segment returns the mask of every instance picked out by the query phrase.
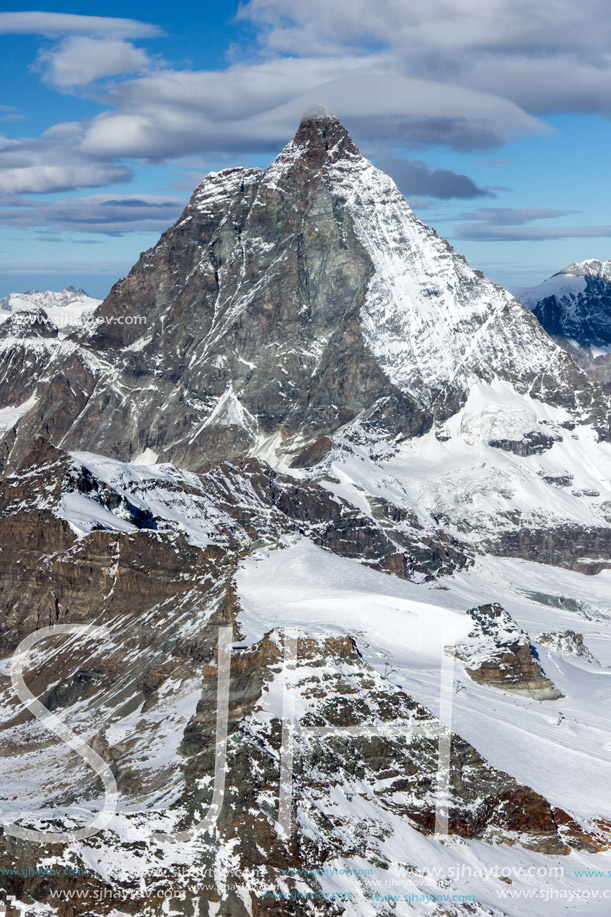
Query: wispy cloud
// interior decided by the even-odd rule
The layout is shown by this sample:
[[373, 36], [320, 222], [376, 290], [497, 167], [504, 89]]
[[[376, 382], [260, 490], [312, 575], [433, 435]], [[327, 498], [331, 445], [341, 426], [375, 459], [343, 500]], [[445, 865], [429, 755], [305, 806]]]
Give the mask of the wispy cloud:
[[507, 225], [512, 224], [520, 225], [538, 220], [555, 218], [575, 213], [578, 211], [557, 210], [544, 208], [481, 208], [460, 214], [457, 219]]
[[136, 231], [162, 231], [178, 217], [186, 204], [185, 198], [169, 195], [137, 195], [95, 194], [56, 200], [21, 201], [17, 207], [13, 200], [0, 205], [0, 220], [3, 224], [23, 228], [41, 226], [62, 230], [113, 235]]
[[450, 87], [442, 83], [382, 73], [379, 60], [360, 61], [358, 70], [355, 61], [301, 60], [286, 58], [253, 65], [238, 64], [222, 72], [185, 72], [164, 70], [113, 86], [107, 99], [117, 110], [98, 115], [87, 128], [81, 149], [105, 156], [127, 156], [156, 159], [198, 152], [241, 150], [277, 150], [294, 131], [304, 111], [322, 103], [343, 120], [361, 145], [378, 144], [438, 145], [459, 150], [481, 149], [505, 143], [512, 137], [541, 135], [551, 128], [528, 115], [512, 103], [486, 93], [462, 87]]
[[79, 151], [78, 146], [79, 129], [75, 127], [77, 144], [75, 144], [75, 132], [64, 131], [58, 134], [53, 131], [48, 132], [38, 139], [18, 141], [0, 137], [0, 193], [8, 194], [25, 193], [46, 193], [70, 190], [76, 188], [101, 186], [129, 180], [133, 172], [128, 166]]
[[611, 237], [611, 225], [591, 226], [560, 226], [538, 227], [500, 226], [487, 225], [477, 226], [463, 224], [458, 226], [453, 235], [456, 239], [475, 241], [500, 241], [504, 242], [515, 241], [538, 241], [577, 238], [596, 238]]
[[102, 35], [126, 38], [141, 38], [154, 37], [162, 34], [162, 30], [157, 26], [147, 22], [124, 18], [35, 11], [24, 11], [20, 12], [0, 12], [0, 34], [26, 34], [52, 36], [75, 34], [82, 35]]
[[40, 53], [37, 60], [38, 67], [43, 71], [45, 80], [61, 89], [87, 85], [97, 80], [122, 74], [131, 74], [147, 70], [149, 65], [149, 57], [145, 51], [124, 40], [107, 38], [103, 39], [86, 36], [71, 36], [49, 50]]
[[526, 225], [534, 222], [549, 220], [573, 214], [578, 211], [557, 210], [537, 208], [505, 209], [499, 208], [482, 208], [462, 215], [458, 218], [470, 221], [459, 225], [453, 234], [454, 238], [473, 241], [540, 241], [557, 239], [611, 237], [611, 226], [604, 225], [594, 226], [556, 225], [534, 226]]
[[479, 166], [485, 168], [497, 168], [503, 165], [506, 165], [510, 163], [510, 160], [504, 159], [490, 159], [488, 160], [483, 160], [478, 163]]
[[398, 187], [405, 196], [414, 195], [421, 195], [446, 200], [453, 198], [464, 199], [483, 197], [493, 197], [491, 190], [478, 187], [468, 176], [448, 170], [430, 167], [421, 161], [413, 161], [401, 158], [394, 158], [388, 157], [377, 161], [376, 165], [394, 179]]

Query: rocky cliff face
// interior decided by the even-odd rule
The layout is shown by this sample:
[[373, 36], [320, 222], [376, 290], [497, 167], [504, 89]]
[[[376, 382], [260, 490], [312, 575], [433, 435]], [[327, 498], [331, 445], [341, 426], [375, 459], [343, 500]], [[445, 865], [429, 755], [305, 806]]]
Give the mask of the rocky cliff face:
[[[567, 408], [578, 418], [587, 417], [593, 394], [573, 362], [542, 333], [537, 322], [506, 291], [487, 280], [414, 215], [392, 181], [361, 156], [344, 128], [331, 116], [322, 112], [304, 119], [294, 139], [267, 170], [233, 169], [208, 176], [197, 189], [180, 219], [113, 289], [87, 330], [50, 356], [54, 386], [41, 385], [37, 406], [19, 424], [16, 443], [5, 446], [13, 466], [24, 455], [33, 434], [44, 433], [68, 448], [90, 448], [126, 461], [148, 449], [186, 467], [201, 469], [216, 460], [254, 452], [295, 454], [320, 437], [348, 428], [352, 436], [412, 437], [442, 423], [462, 406], [477, 380], [506, 379], [521, 392]], [[78, 395], [69, 392], [78, 369]]]
[[468, 614], [473, 619], [474, 625], [468, 636], [470, 641], [455, 648], [456, 656], [466, 663], [466, 672], [476, 682], [518, 694], [523, 694], [538, 700], [555, 700], [563, 696], [544, 673], [528, 635], [518, 627], [507, 612], [497, 602], [469, 610]]

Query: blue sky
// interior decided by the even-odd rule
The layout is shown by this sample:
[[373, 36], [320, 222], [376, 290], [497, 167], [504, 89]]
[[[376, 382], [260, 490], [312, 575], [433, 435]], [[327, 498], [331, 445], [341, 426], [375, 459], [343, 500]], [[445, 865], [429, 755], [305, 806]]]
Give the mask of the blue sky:
[[0, 15], [0, 294], [28, 288], [60, 288], [71, 283], [101, 297], [177, 216], [204, 173], [232, 165], [266, 165], [295, 131], [300, 115], [314, 104], [325, 104], [345, 122], [363, 153], [391, 173], [418, 214], [493, 279], [512, 288], [534, 284], [573, 260], [611, 258], [611, 220], [608, 177], [611, 151], [611, 13], [602, 0], [427, 0], [247, 0], [240, 6], [235, 2], [181, 4], [107, 1], [101, 17], [80, 3], [18, 5]]

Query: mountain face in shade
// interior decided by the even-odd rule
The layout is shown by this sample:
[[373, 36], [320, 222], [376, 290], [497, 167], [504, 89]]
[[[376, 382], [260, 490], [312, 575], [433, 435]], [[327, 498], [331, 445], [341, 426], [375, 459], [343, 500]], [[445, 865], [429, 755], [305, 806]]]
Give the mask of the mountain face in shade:
[[[592, 398], [577, 368], [508, 292], [487, 280], [414, 215], [392, 181], [361, 156], [343, 126], [328, 113], [315, 113], [303, 120], [294, 138], [267, 169], [231, 169], [205, 177], [179, 220], [113, 289], [87, 328], [49, 352], [48, 373], [53, 382], [38, 393], [36, 408], [21, 421], [14, 442], [4, 442], [5, 461], [15, 466], [39, 432], [67, 448], [89, 448], [126, 461], [146, 451], [195, 469], [229, 455], [299, 455], [319, 438], [343, 430], [357, 440], [365, 436], [409, 438], [441, 425], [464, 404], [473, 384], [503, 378], [522, 392], [584, 415]], [[33, 396], [38, 376], [21, 381]]]
[[538, 286], [521, 291], [520, 298], [524, 305], [531, 309], [547, 332], [554, 337], [563, 337], [583, 347], [605, 348], [611, 346], [611, 261], [603, 262], [593, 259], [571, 264]]
[[518, 295], [522, 302], [531, 309], [542, 325], [558, 344], [565, 349], [594, 382], [607, 385], [611, 382], [611, 261], [603, 262], [593, 259], [582, 262], [575, 262], [539, 285], [522, 291]]

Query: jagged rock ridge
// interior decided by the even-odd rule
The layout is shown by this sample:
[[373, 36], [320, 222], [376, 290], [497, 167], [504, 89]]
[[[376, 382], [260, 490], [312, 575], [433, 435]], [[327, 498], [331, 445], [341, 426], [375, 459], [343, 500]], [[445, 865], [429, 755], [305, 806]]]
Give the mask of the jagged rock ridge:
[[611, 261], [603, 262], [593, 259], [572, 263], [539, 285], [519, 292], [521, 301], [530, 308], [550, 335], [570, 339], [582, 346], [606, 347], [611, 345]]

